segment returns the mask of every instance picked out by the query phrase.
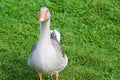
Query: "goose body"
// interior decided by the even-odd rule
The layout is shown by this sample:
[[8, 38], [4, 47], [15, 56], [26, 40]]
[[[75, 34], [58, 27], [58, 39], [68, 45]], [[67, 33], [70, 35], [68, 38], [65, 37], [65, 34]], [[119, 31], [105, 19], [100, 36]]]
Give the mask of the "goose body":
[[[56, 74], [56, 78], [57, 76], [57, 75], [60, 71], [64, 69], [68, 62], [68, 58], [67, 57], [63, 52], [61, 48], [57, 37], [57, 40], [56, 38], [51, 36], [51, 35], [53, 32], [50, 34], [50, 14], [49, 10], [45, 7], [42, 7], [40, 10], [40, 18], [39, 16], [40, 22], [40, 37], [38, 41], [33, 47], [31, 51], [30, 56], [28, 60], [28, 65], [32, 68], [39, 74], [40, 74], [39, 77], [40, 75], [40, 80], [42, 80], [41, 75], [42, 73], [49, 74]], [[58, 78], [55, 79], [58, 80]]]

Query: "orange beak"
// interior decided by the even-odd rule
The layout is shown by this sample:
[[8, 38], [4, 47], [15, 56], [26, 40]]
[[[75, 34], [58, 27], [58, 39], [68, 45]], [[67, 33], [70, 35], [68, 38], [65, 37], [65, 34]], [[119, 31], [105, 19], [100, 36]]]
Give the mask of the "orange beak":
[[39, 17], [40, 21], [45, 21], [46, 17], [46, 12], [40, 12], [40, 19]]

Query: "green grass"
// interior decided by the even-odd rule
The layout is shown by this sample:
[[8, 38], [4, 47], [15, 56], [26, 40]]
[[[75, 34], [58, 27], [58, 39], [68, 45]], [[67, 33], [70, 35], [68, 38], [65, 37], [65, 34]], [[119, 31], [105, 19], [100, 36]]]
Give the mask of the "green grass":
[[[0, 80], [39, 80], [39, 78], [36, 72], [30, 68], [29, 68], [27, 64], [27, 60], [29, 56], [32, 45], [38, 40], [39, 34], [39, 27], [38, 12], [41, 6], [47, 6], [50, 10], [52, 16], [51, 17], [51, 29], [52, 29], [56, 28], [61, 34], [61, 45], [64, 51], [67, 55], [69, 59], [69, 63], [68, 65], [60, 74], [59, 80], [120, 80], [120, 1], [118, 0], [55, 0], [36, 1], [32, 0], [27, 1], [21, 0], [18, 1], [14, 0], [0, 0]], [[54, 78], [49, 75], [43, 75], [43, 80], [55, 80]]]

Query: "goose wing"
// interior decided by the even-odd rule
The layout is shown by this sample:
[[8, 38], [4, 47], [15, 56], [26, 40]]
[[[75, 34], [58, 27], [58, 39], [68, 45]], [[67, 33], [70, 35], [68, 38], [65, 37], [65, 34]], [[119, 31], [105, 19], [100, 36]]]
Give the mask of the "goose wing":
[[59, 56], [60, 56], [64, 57], [65, 55], [63, 52], [61, 47], [59, 43], [56, 39], [51, 38], [52, 44]]

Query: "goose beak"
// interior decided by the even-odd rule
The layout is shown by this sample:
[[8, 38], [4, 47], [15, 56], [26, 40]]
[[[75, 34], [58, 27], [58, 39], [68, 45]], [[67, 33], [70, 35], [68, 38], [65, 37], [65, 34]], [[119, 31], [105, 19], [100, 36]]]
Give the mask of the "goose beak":
[[42, 21], [45, 21], [46, 17], [46, 12], [40, 12], [40, 19], [39, 17], [40, 21], [44, 22]]

